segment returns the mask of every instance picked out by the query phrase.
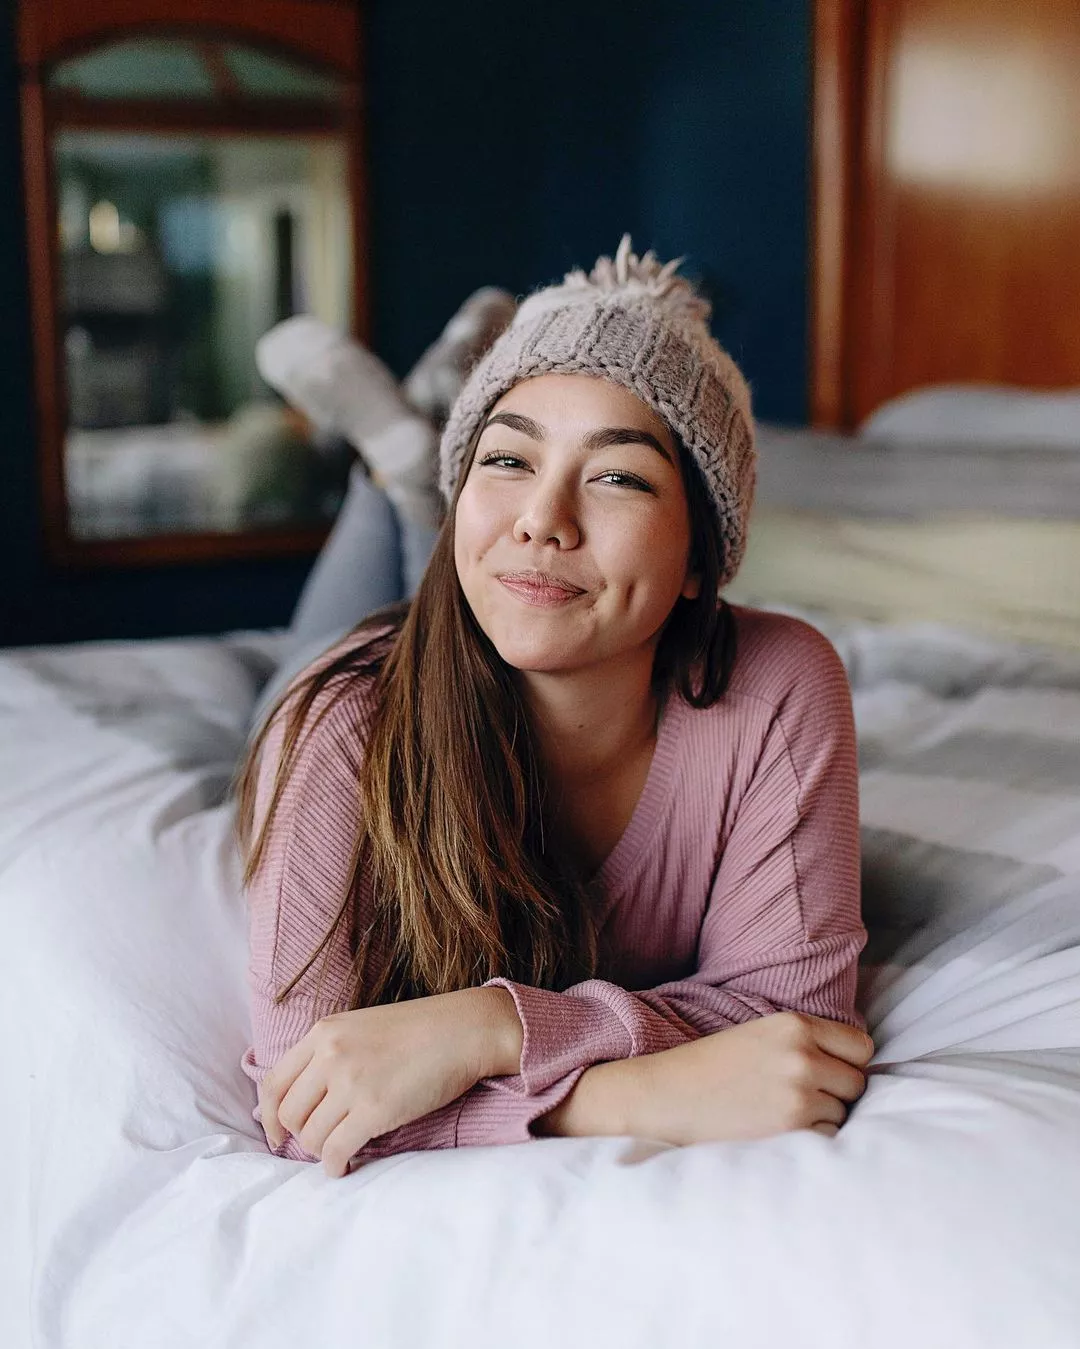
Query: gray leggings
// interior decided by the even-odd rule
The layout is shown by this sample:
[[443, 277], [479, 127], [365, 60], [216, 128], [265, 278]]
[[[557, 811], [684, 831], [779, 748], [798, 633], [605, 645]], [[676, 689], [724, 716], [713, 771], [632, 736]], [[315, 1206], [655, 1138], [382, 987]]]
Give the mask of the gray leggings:
[[384, 492], [372, 484], [359, 463], [352, 468], [347, 493], [333, 527], [305, 583], [296, 606], [278, 668], [262, 692], [252, 712], [249, 730], [253, 732], [291, 679], [373, 610], [415, 594], [439, 531], [414, 523], [396, 510]]

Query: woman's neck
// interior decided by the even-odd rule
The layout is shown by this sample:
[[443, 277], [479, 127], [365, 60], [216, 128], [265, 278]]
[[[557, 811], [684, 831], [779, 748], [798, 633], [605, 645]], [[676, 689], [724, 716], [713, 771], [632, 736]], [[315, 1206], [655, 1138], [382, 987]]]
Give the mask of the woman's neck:
[[650, 753], [655, 743], [658, 706], [652, 687], [652, 651], [647, 652], [648, 659], [634, 662], [620, 661], [617, 669], [605, 665], [571, 673], [552, 674], [529, 672], [521, 675], [521, 683], [542, 763], [559, 785], [580, 786], [612, 777], [641, 754]]

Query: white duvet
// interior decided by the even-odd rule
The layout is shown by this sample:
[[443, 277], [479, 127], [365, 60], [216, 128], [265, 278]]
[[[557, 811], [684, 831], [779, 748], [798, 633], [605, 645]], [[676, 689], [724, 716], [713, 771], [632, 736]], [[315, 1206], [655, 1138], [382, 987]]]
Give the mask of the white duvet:
[[1, 1349], [436, 1349], [440, 1346], [800, 1349], [1076, 1349], [1080, 1344], [1080, 657], [1051, 659], [930, 629], [906, 632], [830, 629], [852, 672], [862, 748], [868, 945], [861, 1000], [879, 1047], [866, 1093], [835, 1140], [804, 1132], [755, 1143], [671, 1149], [643, 1140], [565, 1140], [394, 1157], [332, 1181], [319, 1168], [272, 1157], [251, 1117], [254, 1091], [237, 1064], [249, 1037], [245, 993], [246, 925], [225, 791], [275, 639], [263, 635], [12, 651], [0, 658], [0, 983], [5, 1156], [0, 1233]]

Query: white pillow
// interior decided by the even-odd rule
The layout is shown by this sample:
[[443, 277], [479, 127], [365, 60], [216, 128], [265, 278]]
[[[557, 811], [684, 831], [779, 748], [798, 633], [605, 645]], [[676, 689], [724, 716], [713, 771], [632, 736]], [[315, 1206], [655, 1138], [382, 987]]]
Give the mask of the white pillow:
[[918, 389], [884, 403], [861, 424], [858, 434], [872, 440], [939, 441], [954, 443], [976, 443], [985, 448], [1012, 448], [1031, 444], [1080, 450], [1080, 388], [1047, 393], [1003, 386], [973, 385], [943, 385]]

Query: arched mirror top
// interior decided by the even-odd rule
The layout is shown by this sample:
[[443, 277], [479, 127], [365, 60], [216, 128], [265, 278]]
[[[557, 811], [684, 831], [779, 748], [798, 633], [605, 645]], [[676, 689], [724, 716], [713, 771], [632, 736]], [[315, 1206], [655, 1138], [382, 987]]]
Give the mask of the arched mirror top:
[[[122, 49], [132, 41], [153, 41], [165, 63], [189, 61], [191, 44], [231, 45], [244, 50], [234, 76], [254, 93], [256, 83], [281, 96], [304, 96], [299, 85], [290, 95], [275, 81], [306, 80], [306, 72], [321, 70], [347, 79], [357, 77], [360, 69], [360, 41], [357, 0], [99, 0], [80, 6], [58, 3], [54, 0], [19, 0], [18, 54], [24, 72], [74, 62], [92, 53], [102, 59], [109, 53], [103, 77], [108, 80], [131, 59]], [[267, 55], [294, 69], [286, 75], [276, 64], [265, 64]]]
[[333, 107], [341, 103], [344, 91], [342, 77], [298, 58], [214, 35], [156, 37], [144, 34], [103, 41], [98, 46], [50, 63], [45, 72], [45, 86], [50, 92], [93, 102], [123, 99], [183, 100], [227, 105], [235, 99], [309, 101]]

